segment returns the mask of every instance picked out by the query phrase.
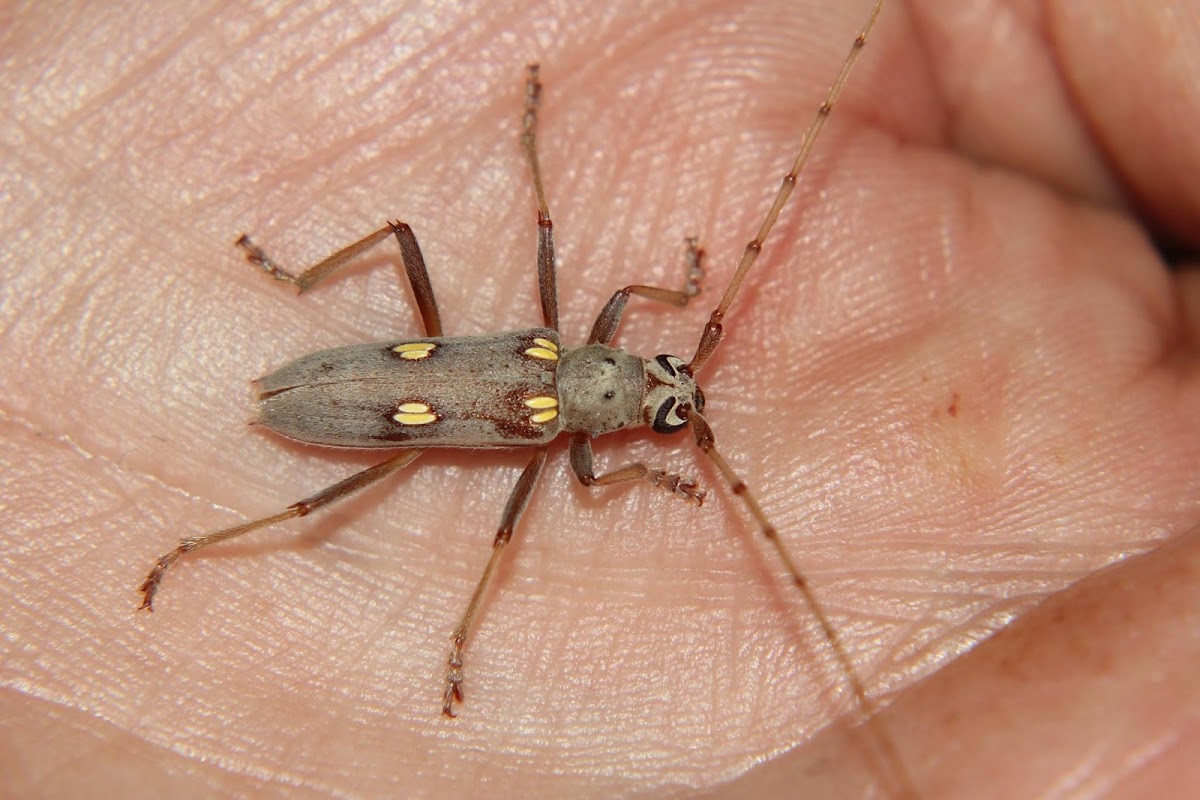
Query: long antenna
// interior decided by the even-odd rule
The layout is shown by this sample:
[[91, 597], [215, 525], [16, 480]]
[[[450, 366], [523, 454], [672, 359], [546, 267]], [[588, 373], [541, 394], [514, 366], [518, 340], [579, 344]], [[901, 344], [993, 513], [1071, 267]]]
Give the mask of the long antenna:
[[878, 708], [870, 696], [834, 626], [797, 563], [779, 537], [777, 529], [765, 513], [753, 492], [716, 448], [714, 435], [706, 419], [694, 409], [689, 409], [687, 415], [698, 447], [714, 464], [727, 482], [731, 492], [740, 499], [758, 526], [762, 535], [772, 546], [820, 627], [822, 636], [832, 652], [843, 677], [857, 703], [859, 721], [872, 738], [880, 756], [890, 770], [895, 783], [894, 794], [906, 800], [916, 800], [919, 796], [894, 743], [877, 719]]
[[723, 336], [722, 322], [728, 309], [738, 293], [745, 278], [767, 239], [780, 213], [786, 204], [796, 185], [800, 174], [826, 121], [831, 113], [866, 42], [882, 10], [885, 0], [877, 0], [867, 20], [856, 37], [838, 75], [805, 134], [800, 149], [788, 173], [783, 177], [780, 187], [770, 208], [762, 222], [755, 237], [746, 244], [735, 273], [718, 305], [711, 314], [703, 332], [695, 354], [688, 367], [693, 374], [702, 368], [718, 346]]
[[[686, 414], [699, 448], [710, 459], [727, 482], [732, 493], [740, 499], [779, 558], [817, 621], [823, 637], [833, 654], [838, 667], [857, 704], [860, 722], [873, 739], [879, 755], [891, 771], [894, 793], [907, 800], [919, 796], [894, 743], [877, 719], [877, 709], [836, 630], [798, 565], [779, 537], [778, 532], [747, 485], [717, 449], [711, 427], [698, 410], [688, 407]], [[800, 174], [882, 10], [885, 0], [877, 0], [867, 20], [856, 37], [838, 75], [805, 134], [801, 147], [788, 173], [784, 176], [772, 204], [753, 239], [746, 244], [735, 273], [704, 329], [696, 353], [688, 367], [693, 374], [703, 366], [715, 351], [723, 336], [722, 322], [797, 183]]]

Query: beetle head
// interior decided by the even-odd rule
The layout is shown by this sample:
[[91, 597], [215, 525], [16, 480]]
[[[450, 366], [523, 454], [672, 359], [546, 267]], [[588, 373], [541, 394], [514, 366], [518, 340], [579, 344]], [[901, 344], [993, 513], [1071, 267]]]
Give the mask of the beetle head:
[[675, 356], [662, 354], [645, 361], [647, 384], [643, 405], [644, 420], [656, 433], [676, 433], [688, 424], [687, 413], [689, 409], [703, 411], [705, 399], [686, 362]]

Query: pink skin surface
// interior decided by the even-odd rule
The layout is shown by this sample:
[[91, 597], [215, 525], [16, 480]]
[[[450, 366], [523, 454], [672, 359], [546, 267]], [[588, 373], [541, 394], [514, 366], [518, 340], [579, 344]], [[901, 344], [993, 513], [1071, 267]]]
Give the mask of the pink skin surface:
[[[250, 430], [247, 381], [311, 349], [419, 332], [390, 247], [299, 300], [247, 266], [231, 242], [246, 231], [283, 263], [300, 268], [395, 217], [411, 223], [421, 243], [450, 335], [537, 325], [534, 202], [517, 141], [524, 63], [544, 66], [543, 165], [558, 238], [563, 340], [578, 344], [611, 291], [626, 283], [680, 283], [686, 234], [699, 234], [709, 253], [706, 293], [684, 312], [632, 302], [619, 342], [635, 352], [687, 356], [866, 11], [866, 2], [802, 2], [597, 4], [589, 10], [520, 3], [396, 9], [364, 4], [245, 10], [238, 5], [157, 4], [131, 14], [105, 4], [20, 6], [0, 22], [6, 113], [0, 117], [3, 523], [0, 533], [0, 771], [11, 796], [685, 796], [888, 796], [898, 776], [847, 723], [855, 710], [811, 617], [738, 504], [685, 436], [618, 435], [596, 446], [601, 469], [637, 458], [699, 478], [713, 493], [700, 510], [641, 484], [594, 492], [577, 485], [557, 444], [466, 653], [466, 701], [456, 722], [439, 715], [447, 640], [483, 566], [502, 504], [527, 454], [442, 452], [331, 510], [183, 560], [166, 578], [153, 615], [134, 612], [142, 576], [175, 539], [270, 513], [384, 456], [321, 450]], [[1199, 21], [1193, 5], [1164, 2], [929, 2], [889, 4], [790, 206], [730, 315], [727, 341], [700, 376], [719, 446], [752, 486], [821, 597], [871, 692], [888, 706], [878, 719], [922, 797], [1170, 797], [1198, 792], [1200, 642], [1200, 387], [1196, 366], [1200, 286], [1194, 264], [1177, 256], [1171, 273], [1155, 240], [1182, 254], [1200, 246]]]

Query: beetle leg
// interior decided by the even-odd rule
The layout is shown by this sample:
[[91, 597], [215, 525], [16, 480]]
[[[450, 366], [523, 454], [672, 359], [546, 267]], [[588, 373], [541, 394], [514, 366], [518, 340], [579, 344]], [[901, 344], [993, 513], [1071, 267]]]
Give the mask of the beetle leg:
[[452, 636], [452, 645], [448, 661], [447, 681], [442, 711], [446, 716], [454, 717], [453, 704], [463, 700], [463, 653], [474, 618], [507, 545], [511, 539], [516, 524], [530, 497], [547, 458], [547, 447], [537, 449], [511, 492], [504, 510], [501, 521], [493, 542], [493, 550], [469, 602], [466, 610]]
[[418, 243], [410, 226], [404, 222], [388, 222], [391, 229], [395, 235], [401, 252], [402, 261], [420, 313], [427, 336], [437, 337], [442, 335], [442, 326], [431, 283]]
[[143, 596], [143, 600], [139, 608], [153, 611], [152, 602], [163, 576], [170, 567], [184, 555], [215, 543], [240, 536], [251, 531], [273, 524], [302, 516], [371, 484], [408, 465], [420, 455], [423, 450], [405, 450], [398, 455], [355, 474], [303, 500], [296, 502], [280, 513], [228, 528], [205, 534], [182, 539], [177, 547], [160, 558], [139, 589]]
[[419, 246], [410, 226], [401, 222], [390, 223], [386, 226], [339, 250], [317, 264], [296, 275], [282, 268], [244, 234], [234, 243], [245, 251], [247, 259], [275, 279], [295, 285], [303, 293], [344, 267], [356, 258], [372, 249], [390, 235], [394, 234], [399, 245], [403, 264], [428, 336], [440, 336], [442, 332], [440, 317], [426, 267]]
[[613, 339], [630, 296], [636, 295], [681, 308], [686, 306], [690, 300], [699, 294], [704, 272], [702, 266], [703, 250], [699, 246], [696, 237], [687, 237], [687, 256], [688, 270], [685, 278], [684, 287], [680, 290], [670, 290], [662, 288], [642, 285], [629, 285], [615, 292], [596, 319], [588, 339], [588, 344], [608, 344]]
[[538, 78], [539, 66], [531, 63], [527, 69], [521, 142], [529, 164], [538, 208], [538, 270], [540, 296], [545, 326], [558, 331], [558, 311], [553, 226], [544, 189], [537, 147], [536, 129], [537, 125], [537, 111], [540, 101], [542, 86]]
[[587, 486], [605, 486], [629, 481], [644, 480], [677, 496], [702, 506], [706, 494], [705, 490], [700, 489], [697, 481], [658, 469], [652, 469], [640, 462], [635, 462], [598, 476], [593, 473], [593, 454], [589, 437], [584, 433], [573, 433], [570, 439], [570, 464], [580, 482]]

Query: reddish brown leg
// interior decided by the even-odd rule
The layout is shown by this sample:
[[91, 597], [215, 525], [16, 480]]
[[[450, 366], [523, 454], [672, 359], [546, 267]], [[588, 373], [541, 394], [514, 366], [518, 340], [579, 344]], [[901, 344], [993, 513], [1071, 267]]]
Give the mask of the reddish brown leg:
[[232, 527], [201, 535], [183, 539], [176, 548], [160, 557], [140, 588], [143, 598], [140, 608], [153, 611], [152, 602], [164, 575], [169, 568], [184, 555], [212, 544], [234, 538], [266, 526], [305, 515], [371, 484], [408, 465], [421, 454], [422, 450], [406, 450], [398, 455], [351, 476], [305, 499], [291, 505], [280, 513]]
[[701, 489], [696, 481], [658, 469], [652, 469], [640, 462], [632, 463], [599, 476], [594, 476], [593, 465], [593, 454], [589, 437], [584, 433], [572, 433], [570, 440], [570, 464], [579, 481], [586, 486], [606, 486], [630, 481], [643, 480], [676, 496], [701, 506], [707, 493]]
[[298, 275], [294, 275], [278, 265], [244, 234], [234, 243], [246, 252], [247, 259], [275, 279], [296, 285], [303, 293], [344, 267], [356, 258], [372, 249], [390, 235], [395, 235], [400, 248], [402, 261], [424, 324], [426, 335], [433, 337], [442, 336], [442, 328], [434, 294], [420, 248], [410, 226], [401, 222], [389, 222], [387, 226], [336, 252]]
[[[538, 268], [540, 296], [545, 326], [558, 330], [558, 314], [553, 226], [546, 198], [537, 147], [537, 111], [540, 104], [542, 88], [539, 78], [539, 67], [535, 64], [528, 67], [521, 141], [528, 160], [538, 208]], [[607, 343], [615, 333], [628, 298], [633, 294], [679, 307], [686, 306], [689, 300], [698, 294], [703, 273], [700, 264], [703, 253], [695, 238], [688, 238], [689, 271], [682, 290], [673, 290], [641, 285], [632, 285], [618, 291], [610, 300], [595, 323], [589, 343]]]
[[688, 269], [682, 290], [672, 290], [642, 285], [629, 285], [615, 292], [596, 319], [588, 339], [588, 344], [608, 344], [613, 338], [622, 318], [625, 307], [631, 295], [636, 295], [658, 302], [682, 308], [686, 306], [690, 300], [699, 294], [701, 282], [704, 274], [702, 264], [704, 252], [698, 245], [698, 240], [694, 237], [690, 237], [686, 240]]
[[525, 107], [522, 122], [521, 142], [529, 163], [538, 209], [538, 269], [540, 298], [546, 327], [557, 330], [559, 321], [557, 300], [556, 269], [552, 220], [546, 199], [537, 147], [536, 129], [537, 125], [537, 111], [540, 101], [542, 86], [538, 78], [539, 68], [537, 64], [528, 65], [525, 89]]
[[463, 701], [463, 653], [474, 618], [507, 545], [510, 541], [516, 524], [530, 497], [547, 458], [547, 448], [538, 448], [519, 478], [509, 497], [497, 532], [494, 539], [492, 552], [465, 612], [452, 636], [452, 646], [448, 660], [447, 686], [444, 695], [443, 712], [446, 716], [455, 717], [452, 704]]

